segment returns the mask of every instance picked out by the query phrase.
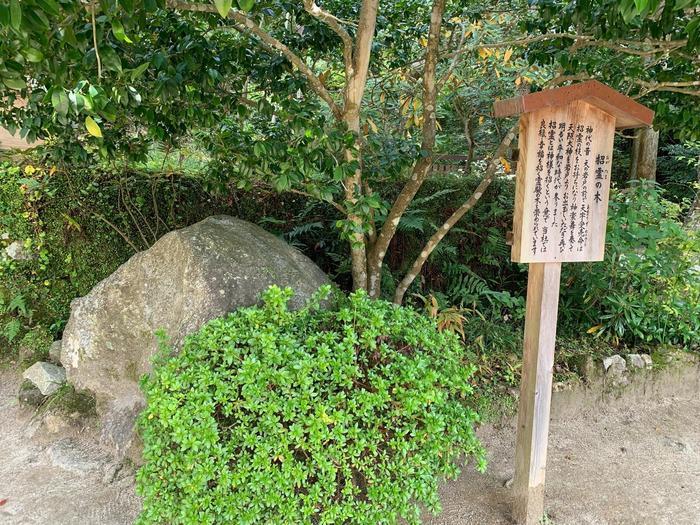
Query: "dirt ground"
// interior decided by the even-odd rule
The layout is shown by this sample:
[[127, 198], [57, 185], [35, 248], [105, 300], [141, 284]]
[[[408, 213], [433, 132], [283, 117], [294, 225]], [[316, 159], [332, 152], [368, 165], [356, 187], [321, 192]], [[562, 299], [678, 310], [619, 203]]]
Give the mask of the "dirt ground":
[[[611, 525], [618, 524], [673, 525], [700, 524], [700, 398], [696, 392], [689, 395], [642, 399], [638, 396], [628, 403], [617, 403], [554, 419], [551, 424], [547, 479], [546, 502], [550, 523], [558, 525]], [[15, 396], [19, 383], [17, 371], [0, 372], [0, 452], [0, 524], [88, 525], [118, 525], [132, 523], [139, 512], [139, 502], [133, 491], [133, 472], [125, 469], [115, 472], [115, 465], [95, 446], [91, 429], [54, 432], [25, 409], [19, 407]], [[510, 422], [500, 427], [486, 426], [478, 431], [489, 452], [489, 468], [485, 476], [467, 469], [459, 479], [445, 484], [441, 491], [445, 511], [438, 517], [425, 516], [425, 523], [432, 525], [492, 525], [509, 524], [509, 490], [502, 485], [512, 474], [515, 432]]]
[[[588, 413], [581, 417], [551, 420], [545, 502], [550, 523], [561, 525], [700, 525], [700, 397], [692, 399], [672, 398]], [[488, 427], [481, 430], [480, 435], [487, 448], [490, 462], [485, 476], [467, 469], [459, 479], [442, 486], [443, 512], [440, 516], [424, 520], [429, 525], [510, 524], [510, 492], [503, 483], [512, 476], [515, 441], [515, 426], [509, 425], [499, 429]]]

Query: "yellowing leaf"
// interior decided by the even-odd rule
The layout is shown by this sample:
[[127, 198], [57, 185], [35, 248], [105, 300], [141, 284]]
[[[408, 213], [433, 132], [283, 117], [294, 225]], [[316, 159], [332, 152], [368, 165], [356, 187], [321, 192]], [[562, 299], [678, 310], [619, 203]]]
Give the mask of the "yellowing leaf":
[[479, 48], [478, 51], [480, 58], [485, 59], [489, 56], [489, 55], [488, 51], [484, 48]]
[[511, 48], [508, 48], [505, 52], [503, 62], [504, 64], [508, 63], [512, 55], [513, 51]]
[[599, 325], [592, 326], [592, 327], [588, 329], [586, 333], [588, 334], [592, 334], [603, 328], [603, 325], [599, 324]]
[[102, 132], [100, 127], [95, 121], [92, 117], [88, 116], [85, 120], [85, 125], [88, 132], [93, 136], [98, 138], [102, 138]]
[[480, 116], [478, 120], [478, 122], [480, 125], [483, 124], [484, 120], [484, 116]]
[[428, 41], [429, 40], [425, 37], [421, 37], [419, 41], [421, 46], [423, 47], [427, 47]]
[[374, 133], [376, 133], [378, 132], [378, 128], [374, 121], [370, 118], [368, 116], [367, 120], [367, 124], [368, 123], [371, 129]]
[[515, 80], [515, 85], [519, 87], [522, 82], [522, 77], [518, 76]]
[[509, 173], [512, 171], [511, 166], [507, 159], [503, 158], [500, 158], [500, 163], [502, 164], [505, 173]]

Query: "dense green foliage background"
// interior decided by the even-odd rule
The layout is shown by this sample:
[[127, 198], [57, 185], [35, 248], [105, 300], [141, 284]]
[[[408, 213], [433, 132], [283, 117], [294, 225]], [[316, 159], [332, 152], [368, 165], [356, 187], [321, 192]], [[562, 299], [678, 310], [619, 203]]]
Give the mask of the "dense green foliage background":
[[[213, 213], [228, 213], [260, 224], [301, 249], [346, 289], [351, 285], [346, 247], [335, 226], [336, 212], [311, 198], [274, 192], [266, 187], [233, 191], [227, 195], [213, 194], [191, 165], [181, 167], [178, 173], [165, 171], [161, 157], [140, 170], [104, 169], [55, 170], [36, 162], [18, 166], [6, 163], [0, 167], [0, 245], [4, 248], [0, 262], [0, 341], [15, 350], [26, 333], [34, 329], [59, 337], [73, 298], [85, 294], [137, 250], [146, 248], [167, 231], [193, 223]], [[593, 327], [593, 335], [621, 344], [648, 342], [693, 345], [698, 342], [697, 234], [683, 229], [683, 210], [693, 192], [691, 184], [668, 185], [669, 191], [638, 184], [612, 193], [606, 262], [566, 266], [562, 291], [560, 336], [577, 338]], [[525, 267], [509, 263], [510, 249], [505, 240], [511, 223], [513, 180], [503, 176], [494, 182], [468, 222], [455, 228], [434, 253], [411, 290], [410, 303], [439, 312], [453, 308], [469, 323], [473, 318], [506, 324], [517, 341], [524, 312]], [[478, 182], [478, 176], [458, 173], [432, 176], [402, 221], [383, 275], [388, 298], [397, 277], [422, 245], [421, 240], [457, 202], [469, 195]], [[661, 157], [660, 166], [671, 166], [669, 171], [660, 171], [660, 178], [680, 180], [695, 169], [687, 164], [688, 152], [684, 149], [678, 157]], [[29, 260], [13, 260], [3, 255], [6, 247], [18, 240], [30, 256]], [[467, 342], [488, 334], [478, 329], [464, 335]], [[625, 151], [618, 151], [623, 172]]]

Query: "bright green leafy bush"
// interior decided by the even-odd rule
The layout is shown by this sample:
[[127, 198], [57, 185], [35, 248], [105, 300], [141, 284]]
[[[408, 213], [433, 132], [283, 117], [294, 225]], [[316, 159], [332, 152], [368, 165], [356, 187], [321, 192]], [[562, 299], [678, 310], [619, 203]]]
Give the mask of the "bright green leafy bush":
[[149, 403], [141, 418], [145, 463], [138, 475], [138, 488], [144, 503], [140, 523], [191, 523], [352, 524], [419, 523], [419, 504], [439, 511], [438, 482], [442, 476], [455, 476], [464, 457], [474, 456], [480, 469], [485, 467], [484, 453], [472, 430], [479, 417], [470, 406], [474, 366], [467, 361], [464, 348], [453, 333], [438, 331], [434, 321], [410, 309], [370, 300], [361, 292], [337, 299], [333, 308], [320, 309], [317, 303], [294, 313], [286, 309], [293, 292], [272, 287], [264, 295], [264, 305], [240, 310], [225, 318], [213, 320], [188, 339], [179, 355], [156, 365], [153, 374], [142, 382]]
[[642, 342], [683, 344], [689, 346], [697, 345], [700, 341], [700, 238], [697, 232], [687, 231], [679, 219], [680, 207], [662, 198], [658, 189], [647, 184], [634, 184], [625, 191], [613, 193], [610, 204], [605, 261], [601, 263], [564, 265], [561, 314], [571, 330], [586, 328], [590, 333], [605, 334], [616, 340], [632, 344]]

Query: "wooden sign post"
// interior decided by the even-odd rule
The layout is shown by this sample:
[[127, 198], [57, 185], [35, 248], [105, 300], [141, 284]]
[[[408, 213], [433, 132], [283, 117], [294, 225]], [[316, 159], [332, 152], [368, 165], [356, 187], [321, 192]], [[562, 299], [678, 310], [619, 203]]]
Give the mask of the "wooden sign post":
[[588, 81], [566, 87], [553, 89], [496, 102], [494, 106], [495, 117], [520, 115], [519, 148], [513, 228], [512, 262], [529, 263], [522, 374], [518, 413], [514, 489], [514, 517], [518, 524], [533, 525], [539, 523], [544, 513], [545, 472], [561, 267], [562, 262], [603, 261], [614, 133], [616, 129], [648, 126], [652, 123], [654, 112], [597, 81]]

